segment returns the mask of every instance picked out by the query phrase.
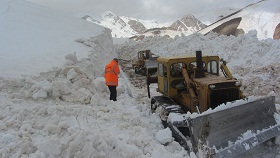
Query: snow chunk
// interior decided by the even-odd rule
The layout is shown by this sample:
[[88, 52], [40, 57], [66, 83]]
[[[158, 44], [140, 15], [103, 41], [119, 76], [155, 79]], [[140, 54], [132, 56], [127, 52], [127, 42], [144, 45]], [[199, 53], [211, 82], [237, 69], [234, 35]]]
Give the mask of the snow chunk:
[[59, 122], [58, 126], [62, 129], [66, 129], [70, 127], [70, 126], [66, 121], [63, 121]]
[[184, 120], [184, 116], [180, 114], [176, 113], [170, 113], [168, 117], [168, 118], [171, 122], [175, 122], [178, 121], [179, 122]]
[[97, 91], [100, 92], [104, 92], [109, 93], [108, 87], [107, 87], [105, 83], [105, 79], [103, 77], [99, 77], [97, 78], [93, 81], [93, 85], [95, 86]]
[[274, 113], [274, 117], [276, 122], [277, 122], [278, 125], [280, 125], [280, 114], [276, 113]]
[[52, 87], [50, 82], [46, 80], [45, 80], [41, 82], [39, 82], [41, 89], [42, 89], [47, 92], [51, 92], [52, 91]]
[[68, 71], [67, 75], [67, 79], [70, 80], [71, 80], [78, 77], [78, 75], [74, 68], [72, 68]]
[[38, 149], [38, 150], [47, 154], [59, 156], [57, 155], [60, 155], [62, 148], [58, 140], [54, 139], [46, 139], [46, 141], [39, 143], [35, 144], [35, 145]]
[[62, 96], [64, 97], [62, 98], [66, 101], [71, 102], [77, 102], [85, 104], [89, 104], [91, 100], [92, 95], [90, 91], [84, 88], [83, 88], [79, 89], [80, 90], [74, 92], [73, 94], [69, 95]]
[[97, 93], [93, 95], [90, 101], [91, 104], [99, 105], [103, 105], [101, 104], [103, 100], [102, 98], [105, 96], [100, 95], [102, 94]]
[[53, 90], [52, 93], [54, 97], [59, 97], [63, 95], [71, 94], [71, 90], [68, 86], [67, 84], [68, 80], [63, 78], [56, 78], [52, 83]]
[[52, 87], [50, 82], [46, 80], [42, 80], [44, 81], [37, 82], [33, 84], [29, 90], [25, 91], [25, 97], [30, 98], [28, 97], [32, 97], [35, 100], [37, 100], [41, 98], [44, 99], [48, 97], [48, 93], [52, 91]]
[[27, 155], [33, 152], [34, 150], [34, 146], [32, 142], [24, 142], [20, 147], [20, 152], [24, 154], [28, 154]]
[[37, 100], [41, 98], [44, 99], [48, 97], [46, 96], [48, 96], [46, 91], [41, 89], [42, 90], [40, 90], [34, 94], [33, 94], [32, 98], [35, 100]]
[[61, 128], [57, 125], [52, 125], [54, 124], [50, 125], [47, 125], [45, 128], [46, 131], [50, 134], [60, 134], [61, 132]]
[[[4, 145], [3, 147], [6, 146], [11, 143], [15, 140], [15, 136], [10, 134], [7, 134], [3, 136], [2, 137], [0, 142], [2, 142], [0, 143]], [[1, 147], [3, 145], [0, 145], [0, 146]]]
[[275, 137], [275, 144], [280, 145], [280, 136], [276, 136], [278, 137]]
[[246, 34], [243, 36], [252, 37], [257, 37], [258, 32], [256, 30], [252, 30], [250, 31]]
[[170, 143], [174, 140], [172, 136], [172, 130], [171, 132], [170, 128], [166, 128], [166, 129], [161, 130], [157, 132], [155, 136], [156, 136], [156, 138], [161, 144], [165, 145]]

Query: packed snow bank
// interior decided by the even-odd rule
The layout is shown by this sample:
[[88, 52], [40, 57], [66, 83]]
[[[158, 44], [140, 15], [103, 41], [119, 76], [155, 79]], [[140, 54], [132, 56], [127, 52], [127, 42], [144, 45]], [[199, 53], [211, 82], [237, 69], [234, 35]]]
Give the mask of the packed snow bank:
[[[59, 14], [55, 11], [32, 4], [22, 0], [17, 0], [13, 1], [9, 0], [1, 0], [0, 3], [1, 10], [0, 19], [1, 48], [0, 55], [0, 68], [1, 76], [10, 77], [19, 77], [22, 75], [32, 75], [51, 70], [54, 67], [60, 67], [64, 65], [65, 61], [64, 56], [68, 54], [73, 54], [75, 51], [79, 61], [82, 58], [86, 57], [90, 54], [91, 48], [84, 45], [74, 40], [82, 38], [88, 39], [103, 34], [110, 34], [110, 30], [92, 23], [87, 22], [81, 19], [61, 14]], [[12, 71], [6, 71], [6, 70], [15, 69]]]
[[[100, 52], [105, 50], [109, 52], [112, 51], [112, 43], [111, 39], [103, 35], [101, 36], [93, 37], [88, 40], [78, 40], [82, 43], [93, 49], [91, 53], [88, 58], [84, 58], [74, 63], [70, 61], [68, 62], [64, 61], [64, 66], [48, 72], [41, 72], [41, 75], [35, 76], [31, 76], [29, 75], [24, 77], [19, 81], [15, 80], [14, 82], [3, 79], [4, 83], [0, 86], [4, 89], [9, 87], [7, 86], [12, 86], [16, 87], [18, 84], [22, 84], [22, 87], [13, 95], [18, 96], [17, 99], [25, 99], [42, 100], [50, 98], [61, 100], [69, 102], [76, 103], [88, 104], [93, 101], [91, 99], [96, 93], [96, 91], [104, 92], [108, 92], [108, 90], [105, 86], [103, 75], [105, 65], [104, 61], [108, 62], [111, 60], [108, 56], [116, 56], [113, 52], [104, 54], [94, 52]], [[119, 86], [119, 93], [122, 93], [121, 86]], [[23, 82], [21, 83], [15, 83], [17, 82]]]
[[246, 96], [265, 96], [272, 92], [276, 93], [276, 103], [280, 104], [280, 77], [279, 75], [280, 67], [279, 63], [280, 59], [280, 41], [270, 39], [262, 40], [258, 40], [256, 31], [254, 30], [244, 35], [234, 36], [219, 36], [215, 33], [211, 33], [205, 36], [200, 34], [195, 34], [188, 36], [177, 37], [173, 39], [172, 38], [162, 37], [146, 38], [138, 42], [131, 40], [123, 44], [116, 46], [116, 52], [120, 52], [119, 57], [126, 59], [132, 59], [136, 57], [138, 51], [142, 50], [149, 49], [155, 54], [161, 56], [195, 55], [196, 50], [201, 50], [203, 55], [217, 55], [227, 61], [227, 65], [235, 78], [241, 80], [242, 84], [242, 89], [245, 93]]

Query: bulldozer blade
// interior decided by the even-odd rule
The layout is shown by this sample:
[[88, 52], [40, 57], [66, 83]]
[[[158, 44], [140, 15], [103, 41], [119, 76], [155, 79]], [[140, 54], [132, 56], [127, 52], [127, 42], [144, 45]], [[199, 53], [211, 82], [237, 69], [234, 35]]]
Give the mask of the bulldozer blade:
[[147, 69], [152, 68], [157, 68], [157, 61], [155, 60], [146, 60], [145, 62], [145, 66]]
[[275, 97], [271, 96], [263, 99], [257, 100], [240, 105], [236, 106], [233, 106], [223, 110], [205, 114], [202, 113], [200, 116], [193, 118], [188, 118], [187, 122], [191, 132], [192, 149], [196, 152], [202, 150], [207, 153], [207, 157], [220, 157], [218, 158], [227, 157], [236, 157], [241, 154], [254, 147], [276, 136], [280, 135], [280, 126], [277, 122], [277, 118], [279, 115], [276, 110], [275, 103]]

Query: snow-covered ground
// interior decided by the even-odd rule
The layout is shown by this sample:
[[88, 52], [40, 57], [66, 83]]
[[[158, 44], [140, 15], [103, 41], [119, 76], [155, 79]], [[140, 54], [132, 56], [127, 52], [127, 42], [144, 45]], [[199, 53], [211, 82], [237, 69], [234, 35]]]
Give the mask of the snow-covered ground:
[[[241, 79], [243, 83], [243, 88], [246, 95], [265, 95], [273, 92], [279, 105], [280, 78], [279, 51], [280, 44], [278, 40], [267, 39], [261, 41], [257, 39], [255, 30], [243, 36], [234, 37], [218, 36], [214, 34], [204, 36], [197, 34], [187, 37], [178, 37], [170, 39], [164, 37], [146, 38], [140, 43], [133, 41], [114, 47], [110, 33], [107, 29], [70, 17], [66, 17], [47, 9], [19, 0], [1, 0], [0, 5], [1, 13], [0, 17], [1, 39], [2, 46], [0, 54], [0, 110], [0, 158], [21, 157], [27, 158], [80, 157], [86, 158], [94, 157], [103, 158], [180, 158], [197, 157], [194, 153], [189, 153], [172, 138], [169, 129], [164, 129], [158, 116], [150, 113], [149, 106], [150, 101], [146, 95], [145, 89], [140, 89], [133, 86], [125, 73], [121, 72], [118, 89], [118, 102], [109, 101], [109, 92], [104, 83], [103, 74], [104, 67], [110, 60], [118, 55], [124, 59], [132, 59], [138, 50], [147, 49], [158, 55], [174, 55], [191, 54], [199, 49], [205, 54], [221, 56], [229, 62], [228, 67], [232, 70], [235, 77]], [[263, 147], [258, 148], [266, 158], [280, 156], [278, 147]], [[253, 157], [260, 152], [254, 151], [249, 152], [248, 157]], [[165, 146], [160, 143], [170, 142]]]

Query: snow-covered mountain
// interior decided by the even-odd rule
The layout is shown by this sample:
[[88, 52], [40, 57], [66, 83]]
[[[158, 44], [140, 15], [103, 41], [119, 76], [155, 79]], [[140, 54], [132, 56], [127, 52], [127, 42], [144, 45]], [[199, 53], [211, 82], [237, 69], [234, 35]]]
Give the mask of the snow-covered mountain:
[[108, 28], [111, 29], [112, 38], [113, 37], [119, 38], [124, 37], [130, 37], [135, 35], [144, 33], [148, 28], [161, 27], [163, 26], [157, 22], [153, 20], [141, 20], [133, 18], [131, 18], [123, 16], [119, 16], [115, 14], [110, 11], [108, 11], [103, 13], [89, 14], [87, 14], [89, 13], [77, 15], [88, 21]]
[[119, 16], [110, 11], [105, 12], [101, 13], [82, 13], [77, 16], [83, 19], [96, 24], [109, 28], [111, 31], [112, 37], [119, 38], [128, 37], [132, 39], [136, 39], [137, 40], [142, 39], [146, 36], [163, 36], [174, 37], [183, 33], [185, 35], [189, 35], [198, 31], [206, 27], [206, 24], [210, 24], [219, 20], [228, 15], [239, 9], [229, 8], [219, 8], [215, 9], [208, 11], [210, 12], [205, 12], [193, 15], [189, 14], [177, 20], [172, 23], [159, 23], [154, 20], [144, 20], [123, 16]]
[[205, 25], [192, 15], [187, 15], [180, 19], [172, 23], [163, 23], [161, 24], [154, 20], [144, 20], [122, 16], [119, 16], [109, 11], [103, 13], [97, 14], [84, 14], [78, 15], [85, 20], [89, 21], [108, 28], [112, 30], [112, 36], [117, 38], [122, 37], [127, 37], [138, 38], [144, 36], [151, 36], [160, 35], [162, 36], [167, 35], [173, 37], [176, 35], [179, 35], [183, 33], [188, 35], [198, 31], [207, 26]]
[[207, 25], [204, 24], [192, 15], [190, 14], [189, 14], [185, 16], [179, 20], [175, 21], [172, 25], [168, 27], [168, 29], [180, 31], [188, 31], [192, 33], [196, 32], [201, 29], [206, 27]]
[[141, 34], [131, 37], [131, 39], [140, 40], [141, 40], [145, 37], [150, 36], [163, 36], [175, 38], [173, 37], [177, 36], [181, 36], [182, 34], [187, 35], [193, 34], [194, 33], [208, 26], [204, 24], [199, 20], [192, 15], [190, 13], [182, 18], [178, 20], [177, 20], [170, 25], [164, 27], [148, 29], [145, 33]]
[[206, 28], [198, 32], [206, 35], [211, 31], [215, 32], [219, 34], [230, 35], [234, 35], [243, 34], [248, 32], [252, 30], [257, 30], [257, 38], [262, 39], [270, 38], [279, 39], [279, 27], [278, 27], [280, 20], [280, 0], [263, 0], [247, 6], [229, 15], [214, 23], [210, 25]]

